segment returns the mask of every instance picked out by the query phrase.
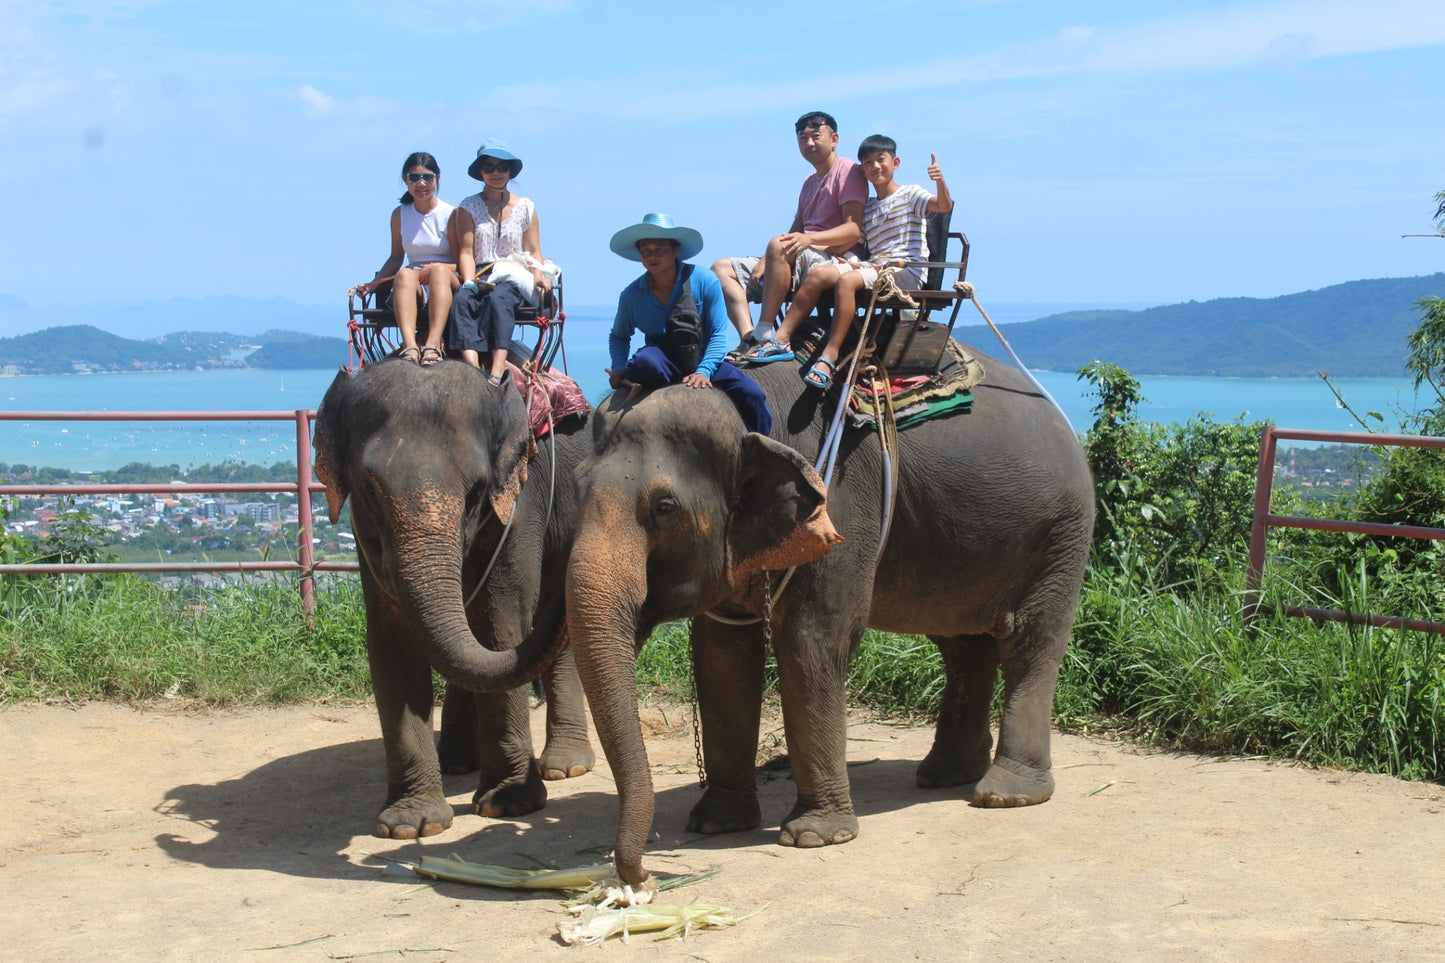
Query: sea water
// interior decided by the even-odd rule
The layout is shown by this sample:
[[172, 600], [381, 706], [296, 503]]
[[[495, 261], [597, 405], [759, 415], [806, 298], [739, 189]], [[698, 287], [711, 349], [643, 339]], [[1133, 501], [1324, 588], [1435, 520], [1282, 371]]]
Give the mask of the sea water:
[[[268, 465], [295, 461], [295, 423], [283, 421], [249, 422], [65, 422], [0, 420], [0, 463], [62, 467], [80, 471], [113, 469], [134, 461], [188, 468], [228, 461]], [[0, 411], [290, 411], [316, 409], [339, 369], [319, 370], [220, 370], [0, 378]], [[1157, 423], [1181, 422], [1203, 411], [1218, 420], [1269, 420], [1284, 428], [1362, 431], [1349, 409], [1340, 406], [1327, 385], [1319, 379], [1140, 377], [1145, 402], [1137, 414]], [[595, 404], [607, 395], [607, 323], [584, 321], [570, 326], [565, 353], [567, 370]], [[1395, 430], [1400, 409], [1413, 410], [1415, 400], [1409, 379], [1341, 379], [1335, 382], [1355, 411], [1379, 410], [1386, 420], [1371, 427]], [[1076, 431], [1083, 433], [1093, 421], [1091, 387], [1068, 372], [1035, 372], [1035, 376], [1060, 405]], [[997, 352], [972, 329], [966, 334], [982, 351]]]

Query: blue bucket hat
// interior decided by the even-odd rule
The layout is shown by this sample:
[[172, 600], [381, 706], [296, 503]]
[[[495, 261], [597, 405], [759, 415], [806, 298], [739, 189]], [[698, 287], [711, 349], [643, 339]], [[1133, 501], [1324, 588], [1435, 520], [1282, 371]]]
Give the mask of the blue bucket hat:
[[700, 233], [690, 228], [676, 226], [670, 216], [664, 213], [647, 213], [641, 222], [620, 230], [611, 238], [610, 249], [620, 256], [633, 261], [641, 261], [641, 256], [636, 247], [637, 242], [646, 239], [665, 239], [677, 241], [681, 245], [677, 255], [683, 260], [689, 259], [701, 251], [704, 242]]
[[523, 168], [523, 162], [510, 151], [506, 142], [498, 139], [486, 139], [477, 151], [476, 158], [468, 168], [468, 176], [480, 181], [484, 180], [478, 168], [482, 158], [487, 157], [508, 162], [511, 168], [511, 177], [516, 177]]

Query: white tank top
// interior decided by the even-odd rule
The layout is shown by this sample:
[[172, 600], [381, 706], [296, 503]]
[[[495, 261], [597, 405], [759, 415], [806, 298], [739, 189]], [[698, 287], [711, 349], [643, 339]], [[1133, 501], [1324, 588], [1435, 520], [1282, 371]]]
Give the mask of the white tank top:
[[455, 207], [439, 200], [433, 210], [426, 214], [418, 212], [414, 204], [400, 204], [400, 232], [404, 251], [408, 259], [408, 265], [413, 267], [427, 263], [455, 261], [447, 234], [448, 220]]

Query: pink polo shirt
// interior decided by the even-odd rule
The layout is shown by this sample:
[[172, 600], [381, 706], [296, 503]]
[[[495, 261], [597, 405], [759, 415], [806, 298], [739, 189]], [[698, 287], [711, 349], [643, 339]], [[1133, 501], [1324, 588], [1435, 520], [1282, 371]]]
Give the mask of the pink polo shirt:
[[[838, 155], [826, 174], [820, 176], [816, 171], [806, 178], [800, 193], [797, 214], [805, 232], [815, 232], [837, 227], [843, 223], [842, 206], [849, 202], [865, 203], [868, 196], [868, 184], [858, 163]], [[863, 253], [862, 239], [850, 253]]]

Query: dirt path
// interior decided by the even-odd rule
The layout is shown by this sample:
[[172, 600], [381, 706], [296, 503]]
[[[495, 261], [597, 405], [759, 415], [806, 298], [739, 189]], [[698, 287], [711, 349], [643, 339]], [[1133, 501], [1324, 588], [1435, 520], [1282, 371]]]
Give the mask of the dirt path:
[[[792, 785], [784, 776], [762, 786], [766, 831], [701, 839], [682, 832], [686, 812], [697, 798], [691, 732], [670, 728], [652, 712], [659, 840], [649, 848], [649, 867], [674, 872], [721, 868], [721, 876], [663, 899], [712, 901], [754, 916], [731, 929], [662, 945], [645, 936], [584, 952], [615, 958], [690, 958], [713, 961], [1020, 959], [1043, 960], [1445, 960], [1445, 787], [1246, 760], [1221, 760], [1147, 752], [1116, 744], [1056, 735], [1057, 794], [1045, 805], [1017, 811], [974, 810], [953, 793], [916, 790], [911, 774], [932, 733], [859, 722], [850, 729], [853, 785], [862, 835], [847, 846], [798, 851], [775, 846], [776, 824], [792, 802]], [[468, 814], [472, 777], [449, 778], [458, 816], [451, 830], [417, 845], [368, 835], [382, 792], [382, 752], [371, 708], [314, 706], [228, 713], [90, 705], [79, 708], [17, 707], [0, 712], [0, 773], [5, 815], [0, 827], [0, 944], [13, 960], [322, 960], [402, 950], [417, 961], [526, 959], [566, 953], [553, 934], [563, 915], [553, 895], [522, 896], [453, 884], [429, 888], [379, 872], [387, 857], [436, 853], [517, 866], [586, 864], [611, 845], [616, 803], [606, 769], [552, 786], [552, 802], [533, 818], [501, 823]]]

